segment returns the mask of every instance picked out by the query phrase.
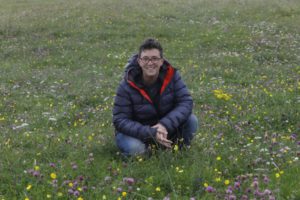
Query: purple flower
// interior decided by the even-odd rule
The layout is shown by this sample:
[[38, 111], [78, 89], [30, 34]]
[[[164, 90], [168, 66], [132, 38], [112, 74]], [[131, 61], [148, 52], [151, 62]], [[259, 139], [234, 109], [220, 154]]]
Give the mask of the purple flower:
[[257, 189], [254, 193], [254, 196], [259, 197], [263, 197], [264, 195], [265, 194], [261, 192]]
[[207, 186], [205, 190], [210, 193], [214, 192], [216, 190], [211, 186]]
[[125, 177], [124, 179], [123, 177], [123, 182], [124, 182], [129, 185], [133, 185], [135, 182], [134, 178]]
[[40, 176], [40, 172], [38, 171], [33, 171], [32, 175], [36, 177]]
[[75, 170], [79, 167], [74, 163], [72, 165], [72, 169]]
[[73, 195], [77, 197], [81, 194], [80, 193], [77, 189], [76, 191], [74, 191]]
[[255, 180], [255, 182], [254, 180], [252, 184], [253, 188], [257, 189], [259, 184], [258, 181]]
[[234, 195], [229, 195], [229, 200], [236, 200], [236, 196]]
[[275, 200], [275, 197], [273, 196], [269, 196], [269, 200]]
[[263, 193], [265, 194], [263, 195], [271, 195], [272, 193], [269, 189], [265, 189]]
[[268, 184], [269, 182], [269, 178], [266, 176], [265, 175], [263, 179], [264, 183]]
[[243, 195], [241, 198], [241, 200], [248, 200], [248, 196], [247, 195]]
[[74, 192], [74, 190], [72, 189], [68, 189], [68, 193], [71, 194], [75, 193]]
[[233, 187], [229, 186], [226, 191], [227, 194], [232, 194], [232, 188]]
[[234, 185], [235, 190], [236, 189], [240, 188], [240, 182], [235, 182]]
[[120, 193], [122, 192], [122, 188], [120, 187], [119, 187], [115, 190]]
[[55, 163], [50, 163], [49, 166], [55, 168], [56, 167]]

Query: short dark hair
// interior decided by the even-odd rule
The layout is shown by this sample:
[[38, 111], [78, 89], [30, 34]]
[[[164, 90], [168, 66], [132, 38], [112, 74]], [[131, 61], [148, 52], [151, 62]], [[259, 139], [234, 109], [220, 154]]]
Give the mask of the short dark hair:
[[163, 49], [160, 43], [156, 40], [152, 38], [149, 38], [147, 39], [143, 42], [139, 48], [139, 50], [138, 57], [140, 58], [142, 51], [147, 50], [154, 49], [158, 49], [160, 53], [161, 58], [163, 58]]

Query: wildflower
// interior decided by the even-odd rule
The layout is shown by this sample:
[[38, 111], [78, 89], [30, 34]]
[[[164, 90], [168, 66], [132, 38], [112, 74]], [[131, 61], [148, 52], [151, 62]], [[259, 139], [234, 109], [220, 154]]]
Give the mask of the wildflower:
[[177, 144], [173, 146], [175, 147], [173, 148], [175, 152], [179, 150], [179, 148]]
[[46, 195], [47, 198], [51, 198], [51, 195], [49, 194]]
[[34, 169], [37, 171], [41, 170], [40, 169], [40, 167], [38, 166], [34, 166]]
[[127, 192], [123, 191], [125, 192], [122, 192], [122, 197], [126, 197], [127, 196]]
[[266, 183], [269, 183], [269, 178], [266, 176], [265, 175], [263, 179], [264, 183], [268, 184]]
[[106, 176], [104, 179], [104, 180], [106, 183], [110, 183], [112, 180], [113, 179], [109, 176]]
[[213, 92], [216, 98], [225, 100], [226, 101], [230, 100], [232, 97], [232, 95], [228, 94], [226, 94], [223, 90], [219, 89], [220, 90], [213, 90]]
[[226, 191], [227, 194], [232, 194], [232, 187], [230, 185]]
[[82, 197], [78, 197], [77, 200], [83, 200], [83, 198]]
[[219, 177], [215, 178], [216, 183], [217, 182], [220, 182], [222, 180], [220, 179], [222, 178]]
[[79, 167], [74, 163], [72, 165], [72, 169], [75, 170]]
[[117, 190], [117, 192], [121, 193], [123, 189], [120, 187], [119, 187], [115, 190]]
[[32, 187], [31, 183], [30, 185], [29, 183], [28, 186], [27, 185], [26, 189], [28, 192]]
[[124, 179], [123, 177], [123, 182], [127, 183], [129, 185], [133, 185], [135, 182], [134, 178], [126, 177]]
[[236, 196], [234, 195], [229, 195], [229, 200], [236, 200]]
[[208, 183], [204, 183], [204, 187], [208, 188], [206, 187], [208, 187]]
[[55, 163], [50, 163], [49, 166], [55, 168], [56, 167]]
[[63, 193], [62, 192], [58, 192], [57, 195], [58, 197], [62, 197], [63, 195]]
[[24, 200], [31, 200], [27, 197], [26, 196]]
[[241, 198], [241, 200], [248, 200], [248, 196], [247, 195], [243, 195]]
[[228, 179], [224, 181], [225, 186], [226, 185], [229, 185], [230, 183], [230, 181]]
[[[74, 191], [73, 195], [77, 197], [81, 194], [80, 193], [77, 189], [76, 191]], [[79, 198], [80, 198], [80, 197], [79, 196]]]
[[240, 182], [236, 182], [235, 181], [234, 186], [235, 189], [240, 188]]
[[57, 177], [58, 176], [54, 173], [51, 173], [50, 176], [52, 179], [56, 179]]
[[160, 187], [156, 187], [155, 191], [158, 192], [162, 191], [161, 190], [161, 188]]
[[69, 185], [69, 187], [73, 187], [73, 183], [71, 182], [67, 185]]
[[106, 200], [107, 199], [106, 195], [102, 195], [102, 200]]
[[211, 186], [207, 186], [205, 190], [209, 193], [211, 193], [215, 191], [215, 189]]
[[181, 169], [178, 167], [176, 167], [176, 171], [179, 173], [182, 173], [183, 171], [183, 169]]
[[259, 181], [255, 180], [252, 182], [253, 189], [254, 187], [255, 189], [258, 188], [259, 183], [257, 182]]
[[215, 159], [219, 161], [221, 160], [221, 156], [219, 156]]

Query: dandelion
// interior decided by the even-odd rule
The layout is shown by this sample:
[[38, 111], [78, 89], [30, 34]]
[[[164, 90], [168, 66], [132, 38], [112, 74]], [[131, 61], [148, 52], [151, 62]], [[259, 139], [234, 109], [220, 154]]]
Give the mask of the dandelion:
[[50, 176], [52, 179], [56, 179], [57, 177], [58, 176], [54, 173], [51, 173]]
[[63, 195], [63, 193], [62, 192], [58, 192], [57, 195], [58, 197], [62, 197]]
[[215, 89], [217, 90], [213, 90], [213, 92], [216, 98], [218, 99], [222, 99], [226, 101], [230, 100], [232, 97], [232, 95], [225, 93], [223, 90], [219, 89]]
[[179, 148], [177, 144], [173, 146], [175, 147], [173, 148], [175, 152], [179, 150]]
[[221, 178], [220, 177], [216, 177], [218, 178], [215, 178], [215, 182], [221, 182]]
[[230, 183], [230, 181], [228, 179], [224, 181], [225, 186], [226, 185], [229, 185]]
[[28, 186], [27, 185], [26, 189], [28, 192], [32, 187], [31, 183], [30, 185], [29, 183]]
[[122, 197], [126, 197], [127, 196], [127, 192], [123, 191], [125, 192], [122, 192]]

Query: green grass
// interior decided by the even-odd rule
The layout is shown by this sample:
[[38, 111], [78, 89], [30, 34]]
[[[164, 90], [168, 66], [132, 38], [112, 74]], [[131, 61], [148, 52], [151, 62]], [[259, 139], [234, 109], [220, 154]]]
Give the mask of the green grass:
[[[254, 198], [253, 180], [259, 180], [259, 191], [271, 190], [276, 199], [300, 199], [299, 152], [300, 120], [300, 34], [300, 3], [296, 0], [246, 0], [242, 1], [226, 0], [222, 1], [212, 0], [117, 1], [91, 0], [66, 1], [56, 0], [51, 1], [33, 0], [16, 1], [0, 0], [0, 162], [0, 199], [119, 199], [162, 199], [167, 196], [173, 199], [225, 199], [228, 186], [233, 186], [235, 182], [240, 181], [240, 189], [234, 189], [233, 193], [239, 200], [243, 194]], [[120, 156], [114, 142], [114, 132], [111, 119], [113, 98], [128, 58], [137, 51], [139, 45], [146, 37], [155, 37], [162, 43], [166, 57], [181, 73], [192, 94], [195, 104], [194, 111], [200, 122], [200, 128], [190, 151], [155, 151], [151, 157], [136, 157], [126, 160]], [[217, 99], [213, 92], [216, 88], [233, 97], [229, 100]], [[124, 179], [134, 177], [135, 183], [129, 186]], [[81, 194], [76, 195], [67, 193], [72, 188]], [[215, 189], [212, 193], [206, 191], [207, 184]], [[57, 174], [54, 181], [50, 176], [51, 172]], [[264, 184], [263, 178], [268, 176], [269, 182]], [[252, 190], [249, 194], [245, 191], [248, 187]]]

